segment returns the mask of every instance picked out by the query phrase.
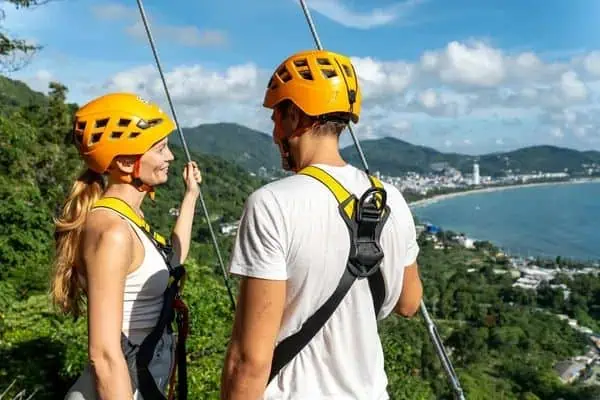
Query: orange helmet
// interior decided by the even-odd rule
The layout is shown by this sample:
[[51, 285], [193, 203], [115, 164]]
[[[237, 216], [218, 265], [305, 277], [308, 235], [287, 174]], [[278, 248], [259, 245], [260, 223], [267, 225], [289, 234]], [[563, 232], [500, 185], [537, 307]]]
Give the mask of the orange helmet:
[[296, 53], [285, 60], [278, 66], [269, 81], [263, 104], [267, 108], [273, 108], [283, 100], [290, 100], [306, 114], [312, 116], [318, 116], [331, 113], [348, 113], [354, 123], [358, 122], [360, 114], [361, 96], [356, 73], [350, 59], [343, 55], [329, 51], [319, 50], [310, 50]]
[[89, 168], [101, 174], [105, 172], [115, 157], [119, 155], [140, 155], [145, 153], [156, 143], [171, 133], [175, 127], [174, 123], [157, 105], [147, 102], [135, 94], [125, 93], [111, 93], [95, 99], [83, 106], [76, 112], [73, 132], [75, 144]]

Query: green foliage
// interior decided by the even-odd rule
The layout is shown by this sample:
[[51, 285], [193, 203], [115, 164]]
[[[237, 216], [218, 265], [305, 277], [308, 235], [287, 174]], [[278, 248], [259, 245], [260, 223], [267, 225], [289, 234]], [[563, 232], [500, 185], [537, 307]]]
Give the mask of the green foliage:
[[47, 3], [52, 0], [7, 0], [0, 4], [0, 67], [6, 70], [17, 70], [23, 66], [23, 60], [17, 56], [30, 56], [41, 49], [41, 46], [33, 44], [25, 40], [9, 36], [2, 31], [4, 31], [2, 21], [5, 19], [4, 6], [8, 4], [17, 8], [28, 8]]

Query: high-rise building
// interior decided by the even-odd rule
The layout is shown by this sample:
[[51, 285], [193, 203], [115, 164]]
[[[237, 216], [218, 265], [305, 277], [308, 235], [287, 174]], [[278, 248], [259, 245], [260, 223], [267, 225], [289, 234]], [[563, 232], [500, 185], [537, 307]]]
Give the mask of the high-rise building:
[[476, 185], [480, 185], [480, 178], [479, 165], [476, 160], [473, 165], [473, 184]]

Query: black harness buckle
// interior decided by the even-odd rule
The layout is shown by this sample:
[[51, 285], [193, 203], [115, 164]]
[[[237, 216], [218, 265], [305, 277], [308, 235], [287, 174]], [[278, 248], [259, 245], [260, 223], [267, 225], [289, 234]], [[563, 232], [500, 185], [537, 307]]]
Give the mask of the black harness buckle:
[[[353, 275], [360, 279], [361, 278], [369, 277], [377, 271], [380, 263], [384, 256], [384, 252], [379, 243], [379, 236], [382, 224], [386, 216], [384, 215], [386, 207], [387, 196], [385, 190], [381, 188], [373, 187], [367, 190], [356, 203], [354, 220], [345, 219], [352, 235], [348, 266]], [[342, 212], [346, 203], [345, 201], [340, 207]], [[352, 201], [353, 197], [348, 200]]]

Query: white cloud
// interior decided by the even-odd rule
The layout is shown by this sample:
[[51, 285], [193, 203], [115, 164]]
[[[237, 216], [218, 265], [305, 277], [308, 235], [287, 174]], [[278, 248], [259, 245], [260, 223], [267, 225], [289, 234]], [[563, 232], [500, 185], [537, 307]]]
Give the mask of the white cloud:
[[419, 4], [423, 2], [422, 0], [409, 0], [402, 3], [399, 2], [383, 8], [375, 8], [366, 12], [359, 12], [351, 10], [346, 4], [344, 0], [307, 0], [307, 6], [316, 12], [338, 23], [348, 27], [360, 29], [368, 29], [389, 24], [407, 17], [412, 10]]
[[[226, 32], [218, 30], [200, 30], [197, 26], [191, 25], [173, 25], [156, 22], [152, 15], [146, 13], [150, 28], [154, 37], [158, 39], [163, 39], [171, 43], [175, 43], [183, 46], [192, 47], [222, 46], [228, 43], [228, 36]], [[118, 3], [105, 3], [92, 7], [92, 13], [98, 19], [106, 21], [125, 21], [124, 31], [129, 35], [137, 39], [146, 41], [147, 39], [145, 28], [137, 9], [133, 7], [128, 7]]]
[[[169, 71], [165, 71], [165, 77], [169, 91], [182, 126], [193, 126], [201, 123], [225, 121], [242, 123], [254, 128], [267, 131], [271, 129], [271, 122], [268, 111], [262, 108], [264, 89], [268, 76], [265, 71], [261, 71], [253, 64], [242, 64], [219, 71], [211, 70], [201, 65], [181, 66]], [[166, 93], [155, 65], [147, 65], [123, 71], [113, 76], [102, 85], [93, 87], [89, 94], [94, 96], [111, 91], [120, 91], [133, 92], [158, 103], [167, 111]]]
[[[363, 112], [356, 132], [361, 139], [383, 136], [402, 136], [414, 130], [416, 121], [426, 118], [473, 118], [494, 120], [505, 129], [514, 130], [524, 129], [523, 118], [541, 113], [540, 121], [548, 137], [576, 137], [584, 139], [592, 134], [596, 122], [584, 118], [582, 112], [571, 110], [588, 103], [593, 85], [592, 77], [594, 56], [580, 57], [561, 64], [544, 62], [539, 56], [531, 52], [509, 54], [482, 42], [452, 42], [443, 48], [424, 52], [418, 62], [379, 60], [373, 57], [353, 58], [363, 94]], [[224, 118], [267, 130], [271, 129], [268, 113], [261, 106], [265, 85], [272, 71], [259, 69], [255, 64], [245, 64], [218, 71], [208, 69], [202, 65], [180, 66], [167, 72], [168, 84], [175, 103], [184, 110], [180, 113], [186, 124], [210, 121], [217, 121]], [[113, 90], [131, 90], [153, 98], [164, 98], [162, 85], [153, 65], [121, 72], [110, 79], [105, 88]], [[454, 129], [444, 146], [471, 145], [474, 138], [456, 138], [460, 129]], [[486, 140], [492, 145], [503, 145], [508, 138], [506, 132], [496, 131]], [[487, 131], [468, 130], [484, 138]]]
[[466, 112], [468, 101], [463, 95], [455, 93], [445, 92], [438, 92], [433, 89], [425, 89], [417, 94], [413, 99], [409, 100], [406, 107], [406, 111], [422, 112], [431, 116], [446, 117], [452, 117], [454, 118]]
[[593, 51], [584, 57], [582, 61], [583, 66], [585, 71], [595, 76], [600, 76], [600, 51]]
[[421, 58], [421, 71], [430, 73], [438, 77], [442, 83], [463, 85], [481, 87], [494, 87], [501, 83], [506, 77], [506, 69], [501, 51], [489, 47], [482, 43], [476, 43], [471, 46], [454, 41], [448, 44], [444, 51], [431, 51], [425, 52]]
[[110, 21], [115, 20], [126, 19], [130, 18], [135, 17], [136, 13], [135, 8], [127, 7], [119, 3], [106, 3], [104, 4], [96, 5], [92, 7], [92, 11], [95, 17], [102, 20], [108, 20]]
[[585, 100], [587, 97], [587, 89], [583, 82], [579, 79], [576, 73], [572, 71], [569, 71], [562, 74], [560, 82], [560, 89], [562, 90], [562, 94], [566, 100], [572, 100], [576, 101], [581, 100]]
[[34, 74], [25, 80], [29, 87], [35, 91], [46, 93], [48, 92], [48, 86], [51, 81], [56, 80], [55, 76], [49, 71], [45, 69], [40, 69], [32, 73]]
[[393, 123], [392, 127], [393, 127], [398, 133], [403, 134], [412, 130], [412, 125], [410, 121], [401, 119]]
[[[226, 32], [215, 30], [210, 30], [202, 31], [195, 26], [187, 25], [183, 26], [154, 24], [150, 23], [153, 36], [164, 39], [172, 43], [174, 42], [181, 45], [189, 47], [221, 46], [228, 42], [228, 38]], [[140, 21], [124, 29], [131, 36], [141, 40], [147, 40], [146, 31], [142, 21]]]
[[[383, 60], [372, 57], [352, 57], [363, 93], [362, 115], [355, 131], [360, 139], [385, 136], [429, 138], [433, 146], [450, 146], [464, 149], [468, 139], [474, 152], [482, 144], [493, 150], [500, 146], [524, 143], [537, 135], [541, 141], [548, 139], [576, 140], [584, 147], [586, 143], [594, 146], [600, 138], [597, 128], [600, 124], [600, 75], [595, 75], [595, 58], [600, 59], [600, 53], [581, 54], [561, 63], [547, 62], [539, 55], [530, 51], [513, 54], [495, 48], [482, 42], [453, 42], [441, 48], [427, 51], [416, 61], [398, 60]], [[165, 71], [168, 84], [181, 123], [186, 126], [207, 122], [229, 121], [236, 122], [267, 132], [271, 130], [270, 112], [262, 107], [265, 87], [272, 71], [259, 68], [256, 64], [248, 63], [218, 69], [208, 68], [205, 64], [180, 65]], [[154, 64], [119, 71], [107, 78], [104, 85], [91, 86], [90, 82], [81, 82], [73, 90], [91, 96], [114, 90], [132, 91], [159, 102], [166, 109], [164, 89]], [[64, 75], [63, 71], [44, 67], [37, 77], [29, 77], [40, 89], [47, 90], [47, 82], [51, 77]], [[102, 15], [119, 16], [121, 11], [115, 9]], [[442, 139], [431, 132], [446, 132]], [[70, 88], [75, 85], [66, 81]]]
[[402, 94], [409, 86], [415, 78], [415, 66], [402, 61], [396, 62], [382, 62], [370, 57], [361, 58], [353, 57], [352, 61], [359, 77], [360, 86], [365, 100], [392, 95]]

